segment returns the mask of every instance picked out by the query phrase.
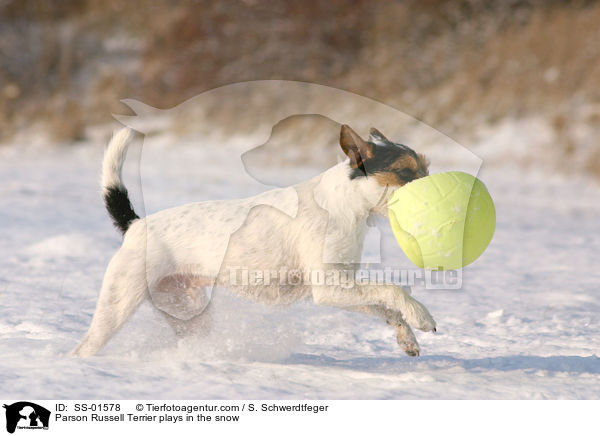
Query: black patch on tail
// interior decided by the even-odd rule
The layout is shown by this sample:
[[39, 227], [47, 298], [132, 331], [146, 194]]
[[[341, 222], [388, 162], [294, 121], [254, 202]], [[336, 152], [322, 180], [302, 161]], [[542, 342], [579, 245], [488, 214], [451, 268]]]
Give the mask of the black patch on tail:
[[132, 221], [140, 218], [134, 211], [128, 197], [127, 189], [123, 187], [108, 187], [105, 192], [104, 199], [106, 208], [112, 219], [115, 226], [124, 234], [128, 229]]

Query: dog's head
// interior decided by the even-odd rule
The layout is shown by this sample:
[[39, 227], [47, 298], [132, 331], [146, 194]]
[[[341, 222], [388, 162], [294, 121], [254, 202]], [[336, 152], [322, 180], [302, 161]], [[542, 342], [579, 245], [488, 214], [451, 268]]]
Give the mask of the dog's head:
[[345, 154], [349, 157], [351, 170], [350, 175], [351, 179], [369, 178], [375, 180], [379, 186], [385, 188], [381, 197], [374, 208], [375, 211], [384, 214], [386, 213], [387, 200], [394, 190], [414, 180], [428, 175], [429, 162], [425, 156], [402, 144], [395, 143], [389, 140], [375, 128], [371, 128], [369, 138], [366, 142], [348, 126], [343, 124], [340, 134], [340, 145]]

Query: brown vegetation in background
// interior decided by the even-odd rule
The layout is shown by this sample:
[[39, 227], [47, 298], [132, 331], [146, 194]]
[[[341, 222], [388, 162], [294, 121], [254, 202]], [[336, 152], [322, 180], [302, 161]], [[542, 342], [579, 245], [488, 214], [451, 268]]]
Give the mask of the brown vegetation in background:
[[[600, 104], [600, 3], [593, 1], [559, 1], [513, 0], [504, 2], [432, 0], [383, 1], [311, 0], [301, 2], [245, 0], [241, 1], [177, 1], [129, 2], [125, 0], [100, 0], [64, 1], [4, 0], [0, 2], [0, 137], [6, 137], [34, 121], [44, 122], [54, 139], [67, 140], [83, 137], [86, 125], [110, 120], [111, 113], [123, 111], [120, 98], [135, 98], [157, 107], [168, 108], [211, 88], [245, 80], [276, 79], [307, 81], [341, 88], [385, 102], [459, 138], [467, 128], [512, 117], [536, 114], [551, 119], [567, 155], [575, 145], [568, 126], [581, 120], [600, 128], [600, 112], [580, 109]], [[593, 158], [586, 164], [595, 172], [600, 165]]]

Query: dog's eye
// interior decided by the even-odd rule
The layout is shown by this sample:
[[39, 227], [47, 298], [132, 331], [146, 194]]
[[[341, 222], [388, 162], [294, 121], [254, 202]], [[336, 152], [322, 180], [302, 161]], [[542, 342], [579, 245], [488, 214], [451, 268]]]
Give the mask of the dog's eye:
[[395, 172], [396, 173], [400, 179], [407, 181], [411, 181], [415, 179], [416, 178], [415, 173], [413, 170], [406, 168]]

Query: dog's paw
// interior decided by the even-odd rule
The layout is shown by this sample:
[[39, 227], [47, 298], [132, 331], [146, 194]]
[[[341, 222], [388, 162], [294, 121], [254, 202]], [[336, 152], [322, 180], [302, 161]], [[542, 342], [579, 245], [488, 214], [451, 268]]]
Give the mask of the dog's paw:
[[397, 343], [400, 345], [403, 350], [407, 355], [415, 357], [420, 355], [420, 348], [412, 330], [406, 323], [402, 322], [403, 323], [395, 324], [395, 326]]
[[436, 323], [432, 316], [424, 305], [413, 298], [409, 296], [409, 304], [405, 311], [403, 311], [403, 316], [408, 323], [414, 327], [426, 332], [436, 332]]
[[398, 343], [401, 347], [404, 352], [409, 356], [414, 357], [418, 357], [420, 354], [420, 348], [417, 342], [408, 340], [399, 336], [397, 338]]

